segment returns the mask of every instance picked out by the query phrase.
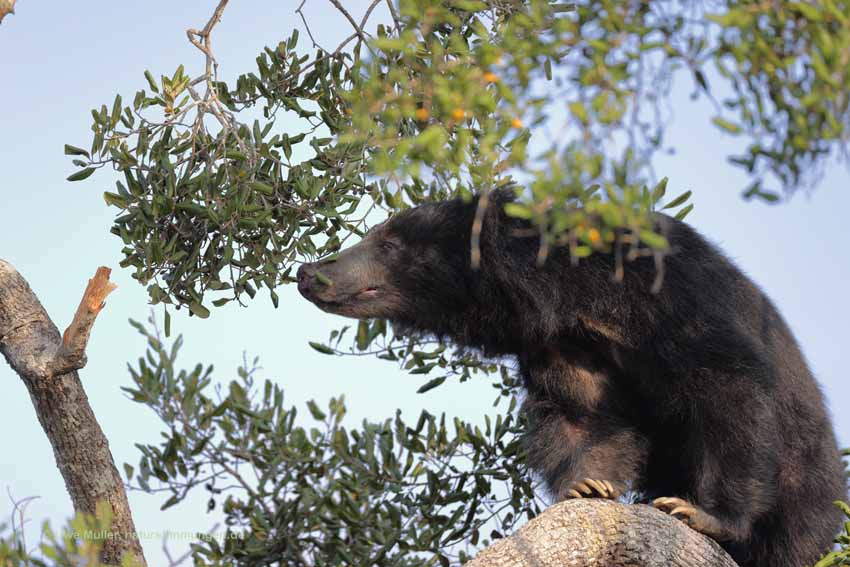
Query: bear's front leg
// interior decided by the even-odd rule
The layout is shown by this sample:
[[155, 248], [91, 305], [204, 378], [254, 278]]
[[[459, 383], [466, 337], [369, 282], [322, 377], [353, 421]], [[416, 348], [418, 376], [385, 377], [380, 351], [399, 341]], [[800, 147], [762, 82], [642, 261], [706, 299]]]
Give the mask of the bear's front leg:
[[630, 402], [612, 381], [608, 369], [586, 352], [547, 348], [521, 358], [521, 368], [526, 387], [526, 396], [522, 410], [528, 424], [525, 441], [530, 466], [543, 477], [556, 500], [589, 497], [615, 499], [637, 483], [644, 469], [649, 447], [648, 440], [633, 427], [627, 414]]
[[648, 444], [645, 439], [620, 418], [610, 414], [590, 411], [581, 416], [570, 415], [564, 408], [548, 399], [529, 391], [523, 406], [523, 412], [528, 422], [528, 428], [524, 439], [530, 466], [543, 477], [549, 489], [557, 501], [572, 498], [597, 498], [616, 499], [639, 480], [645, 462]]

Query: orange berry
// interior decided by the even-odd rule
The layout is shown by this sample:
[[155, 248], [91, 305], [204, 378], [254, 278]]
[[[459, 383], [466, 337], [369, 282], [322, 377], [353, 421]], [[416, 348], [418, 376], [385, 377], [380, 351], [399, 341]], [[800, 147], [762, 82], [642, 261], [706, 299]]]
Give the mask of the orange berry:
[[499, 82], [499, 78], [495, 73], [491, 72], [488, 72], [483, 75], [484, 80], [489, 83], [495, 83]]
[[422, 122], [426, 121], [429, 117], [429, 111], [424, 108], [417, 108], [415, 111], [415, 116], [416, 120]]
[[521, 119], [517, 118], [514, 118], [511, 123], [512, 127], [518, 129], [523, 127], [523, 123]]
[[595, 228], [591, 228], [588, 232], [588, 237], [591, 243], [594, 244], [598, 243], [601, 239], [601, 235], [599, 230]]
[[463, 120], [466, 116], [466, 112], [464, 109], [460, 108], [455, 108], [452, 112], [452, 116], [454, 120], [459, 121]]

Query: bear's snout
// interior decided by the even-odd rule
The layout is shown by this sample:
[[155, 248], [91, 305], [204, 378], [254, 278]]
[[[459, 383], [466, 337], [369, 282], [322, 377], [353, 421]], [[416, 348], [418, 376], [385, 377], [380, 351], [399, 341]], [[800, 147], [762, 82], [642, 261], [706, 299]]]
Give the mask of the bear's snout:
[[309, 292], [312, 285], [315, 280], [315, 274], [316, 270], [314, 264], [302, 264], [297, 271], [297, 286], [299, 291], [304, 297], [309, 299]]

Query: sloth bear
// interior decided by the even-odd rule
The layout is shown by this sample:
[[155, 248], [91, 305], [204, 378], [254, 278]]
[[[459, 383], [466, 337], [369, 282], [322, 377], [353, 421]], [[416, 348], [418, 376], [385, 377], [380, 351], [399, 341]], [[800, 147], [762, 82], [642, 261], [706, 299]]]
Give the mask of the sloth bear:
[[333, 259], [300, 266], [297, 286], [304, 296], [324, 311], [355, 318], [386, 318], [402, 328], [443, 337], [490, 355], [516, 358], [526, 393], [522, 409], [528, 421], [526, 444], [530, 464], [543, 477], [556, 499], [587, 497], [615, 498], [630, 489], [719, 543], [743, 566], [801, 566], [813, 564], [840, 528], [840, 514], [832, 501], [846, 498], [847, 490], [841, 459], [822, 395], [789, 328], [768, 298], [743, 273], [688, 225], [659, 213], [656, 219], [671, 245], [660, 290], [652, 290], [657, 265], [647, 256], [628, 263], [617, 282], [613, 254], [596, 253], [575, 263], [566, 247], [553, 249], [541, 267], [537, 260], [539, 242], [528, 222], [505, 215], [503, 207], [513, 194], [492, 192], [480, 232], [480, 266], [471, 266], [471, 232], [478, 199], [432, 202], [395, 215]]

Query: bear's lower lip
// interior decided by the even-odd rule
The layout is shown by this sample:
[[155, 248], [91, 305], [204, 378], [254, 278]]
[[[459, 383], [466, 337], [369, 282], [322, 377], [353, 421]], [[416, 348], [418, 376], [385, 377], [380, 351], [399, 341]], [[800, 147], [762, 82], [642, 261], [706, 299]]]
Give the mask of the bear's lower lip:
[[355, 295], [359, 298], [368, 298], [375, 297], [379, 292], [379, 288], [374, 287], [370, 287], [360, 291]]
[[349, 300], [333, 300], [323, 299], [315, 294], [307, 294], [304, 296], [319, 307], [324, 310], [335, 312], [339, 311], [344, 308], [349, 301], [361, 299], [370, 299], [378, 296], [380, 292], [380, 288], [374, 287], [368, 287], [349, 296]]

